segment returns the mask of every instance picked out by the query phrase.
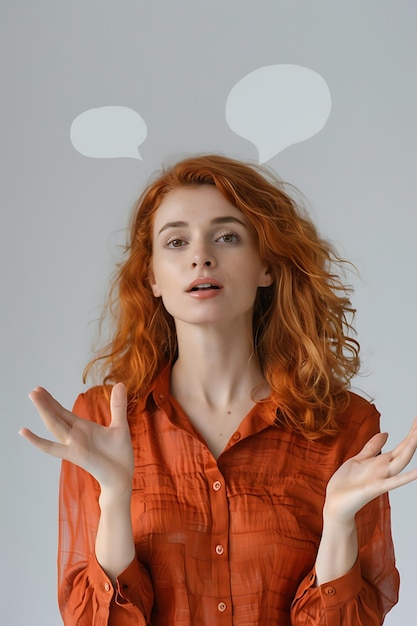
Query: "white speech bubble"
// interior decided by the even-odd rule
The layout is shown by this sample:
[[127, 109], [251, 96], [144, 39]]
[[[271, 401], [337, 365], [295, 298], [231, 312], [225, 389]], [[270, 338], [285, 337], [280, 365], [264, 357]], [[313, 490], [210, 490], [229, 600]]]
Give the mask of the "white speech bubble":
[[258, 149], [260, 163], [264, 163], [290, 145], [301, 142], [315, 135], [324, 127], [331, 110], [331, 99], [329, 87], [321, 75], [306, 67], [288, 64], [264, 66], [244, 76], [230, 91], [226, 104], [226, 120], [231, 130], [253, 143]]
[[106, 106], [98, 108], [94, 108], [84, 111], [73, 120], [70, 131], [70, 139], [75, 149], [85, 156], [96, 158], [117, 158], [125, 157], [143, 160], [138, 151], [138, 146], [143, 143], [147, 135], [147, 129], [145, 121], [136, 111], [124, 106]]

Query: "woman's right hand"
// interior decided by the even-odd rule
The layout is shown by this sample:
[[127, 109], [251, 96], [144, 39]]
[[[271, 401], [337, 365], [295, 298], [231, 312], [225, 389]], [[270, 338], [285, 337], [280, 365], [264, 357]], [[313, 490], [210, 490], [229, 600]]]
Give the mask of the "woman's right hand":
[[118, 382], [112, 389], [110, 402], [111, 422], [108, 427], [103, 426], [78, 417], [60, 405], [45, 389], [38, 387], [29, 394], [39, 413], [46, 427], [57, 441], [54, 441], [40, 437], [24, 427], [18, 432], [32, 444], [47, 454], [72, 462], [90, 473], [104, 489], [121, 493], [131, 489], [134, 465], [131, 439], [127, 418], [127, 395], [125, 386]]

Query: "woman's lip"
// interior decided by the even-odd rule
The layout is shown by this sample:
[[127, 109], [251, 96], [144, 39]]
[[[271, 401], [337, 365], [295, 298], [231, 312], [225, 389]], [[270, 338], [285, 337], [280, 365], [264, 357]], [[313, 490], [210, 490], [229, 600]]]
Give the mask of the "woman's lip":
[[192, 297], [196, 299], [207, 299], [211, 298], [216, 297], [221, 293], [222, 289], [220, 288], [213, 288], [211, 289], [204, 289], [192, 291], [189, 291], [188, 294]]
[[220, 289], [224, 286], [216, 280], [209, 277], [203, 277], [195, 280], [191, 283], [189, 285], [187, 289], [188, 292], [191, 292], [193, 288], [200, 286], [198, 285], [208, 284], [212, 285], [217, 288]]

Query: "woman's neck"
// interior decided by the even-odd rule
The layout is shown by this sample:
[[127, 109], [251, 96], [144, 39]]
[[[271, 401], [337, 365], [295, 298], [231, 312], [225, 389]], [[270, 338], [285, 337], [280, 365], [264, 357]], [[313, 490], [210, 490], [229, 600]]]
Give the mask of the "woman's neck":
[[224, 408], [249, 399], [258, 400], [269, 395], [269, 389], [264, 380], [258, 359], [254, 352], [251, 329], [208, 327], [195, 326], [190, 328], [187, 324], [186, 328], [177, 327], [178, 345], [178, 358], [173, 367], [171, 378], [171, 390], [175, 398], [193, 400], [200, 406], [205, 406], [214, 410]]

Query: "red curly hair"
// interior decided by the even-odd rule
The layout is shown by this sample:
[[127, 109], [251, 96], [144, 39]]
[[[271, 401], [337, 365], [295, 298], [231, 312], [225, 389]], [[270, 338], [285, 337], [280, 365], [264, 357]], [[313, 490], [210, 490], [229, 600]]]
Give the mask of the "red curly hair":
[[161, 298], [154, 298], [149, 282], [149, 275], [152, 256], [152, 235], [153, 217], [164, 196], [174, 188], [190, 185], [214, 185], [230, 203], [243, 212], [253, 227], [261, 261], [269, 268], [274, 278], [272, 285], [258, 290], [254, 308], [253, 325], [254, 345], [265, 379], [279, 399], [277, 422], [312, 439], [337, 433], [337, 414], [349, 404], [348, 382], [359, 371], [359, 344], [352, 336], [353, 330], [351, 321], [355, 312], [349, 298], [350, 288], [345, 286], [334, 270], [335, 265], [340, 269], [344, 261], [337, 257], [329, 243], [320, 238], [312, 222], [283, 190], [283, 185], [265, 169], [217, 155], [190, 157], [163, 171], [145, 190], [134, 207], [125, 261], [118, 266], [106, 306], [115, 324], [113, 338], [84, 369], [84, 380], [92, 367], [99, 364], [104, 384], [122, 381], [127, 386], [130, 408], [146, 393], [155, 377], [166, 363], [173, 363], [177, 355], [177, 343], [173, 317], [165, 310]]

